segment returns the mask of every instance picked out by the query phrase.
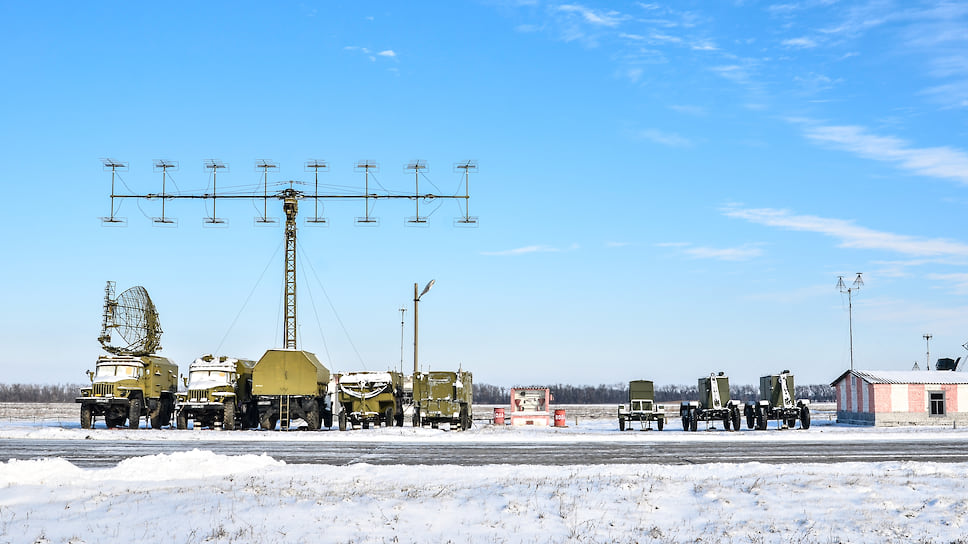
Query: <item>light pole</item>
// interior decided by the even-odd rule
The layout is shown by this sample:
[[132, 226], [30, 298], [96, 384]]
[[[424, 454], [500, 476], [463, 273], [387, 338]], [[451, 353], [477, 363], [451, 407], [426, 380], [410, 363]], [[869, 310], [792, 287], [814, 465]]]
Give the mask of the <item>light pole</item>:
[[849, 314], [850, 363], [850, 369], [854, 370], [852, 335], [852, 292], [859, 290], [864, 284], [862, 278], [862, 273], [858, 272], [854, 281], [850, 287], [846, 286], [843, 279], [843, 276], [838, 276], [837, 289], [842, 293], [848, 294]]
[[929, 340], [933, 337], [930, 333], [926, 333], [922, 335], [926, 342], [926, 370], [931, 371], [930, 364], [930, 355]]
[[418, 284], [414, 283], [414, 372], [414, 377], [418, 372], [418, 304], [423, 295], [427, 293], [436, 281], [432, 279], [418, 295]]

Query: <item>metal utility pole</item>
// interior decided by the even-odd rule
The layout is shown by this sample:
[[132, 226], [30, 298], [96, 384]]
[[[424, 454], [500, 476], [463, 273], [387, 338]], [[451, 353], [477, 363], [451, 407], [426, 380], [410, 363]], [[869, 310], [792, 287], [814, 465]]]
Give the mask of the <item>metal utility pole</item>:
[[420, 300], [431, 288], [436, 281], [432, 279], [418, 295], [418, 284], [414, 283], [414, 376], [418, 373], [419, 369], [418, 364], [418, 305]]
[[405, 324], [404, 315], [406, 311], [406, 307], [401, 307], [399, 310], [401, 314], [401, 339], [400, 362], [400, 369], [401, 375], [403, 372], [404, 345], [405, 339]]
[[850, 367], [852, 371], [854, 368], [853, 348], [852, 339], [852, 291], [858, 291], [864, 284], [862, 278], [862, 273], [858, 272], [854, 281], [850, 287], [846, 286], [843, 280], [843, 276], [838, 276], [838, 280], [837, 287], [840, 292], [848, 294], [849, 311]]
[[[166, 200], [195, 199], [212, 200], [212, 217], [203, 219], [205, 224], [223, 224], [227, 221], [216, 216], [216, 200], [223, 199], [264, 201], [263, 215], [255, 220], [260, 223], [273, 222], [266, 217], [268, 199], [282, 200], [286, 215], [285, 238], [286, 247], [284, 264], [285, 294], [284, 307], [285, 311], [284, 344], [285, 349], [297, 350], [296, 291], [296, 243], [298, 200], [311, 197], [317, 204], [315, 216], [308, 221], [312, 223], [326, 223], [326, 219], [318, 216], [318, 200], [364, 200], [364, 218], [356, 223], [377, 223], [376, 219], [369, 216], [369, 200], [390, 199], [406, 199], [416, 201], [419, 207], [419, 200], [448, 199], [464, 200], [466, 209], [470, 194], [441, 195], [416, 193], [410, 194], [370, 193], [369, 188], [369, 177], [376, 169], [377, 165], [371, 161], [362, 161], [356, 166], [364, 171], [366, 185], [363, 194], [319, 194], [318, 189], [318, 171], [328, 169], [326, 161], [314, 160], [306, 163], [306, 168], [315, 172], [315, 193], [302, 192], [291, 187], [297, 181], [289, 181], [289, 187], [273, 193], [268, 192], [267, 173], [279, 167], [266, 159], [256, 163], [256, 168], [263, 172], [264, 194], [238, 194], [218, 195], [216, 181], [218, 171], [228, 171], [228, 165], [214, 159], [205, 160], [204, 167], [212, 175], [212, 192], [199, 194], [167, 194], [163, 180], [162, 193], [130, 194], [115, 194], [115, 172], [127, 169], [128, 164], [110, 159], [102, 159], [104, 169], [112, 171], [111, 208], [110, 216], [100, 218], [105, 224], [124, 223], [125, 219], [115, 216], [114, 199], [161, 199], [163, 207]], [[167, 172], [178, 165], [173, 162], [159, 160], [157, 166], [167, 178]], [[470, 216], [465, 212], [457, 222], [476, 224], [478, 218]], [[420, 295], [415, 295], [415, 328], [416, 324], [416, 301], [433, 285], [432, 280]], [[162, 213], [162, 222], [173, 222]], [[415, 330], [415, 366], [417, 352]], [[421, 161], [422, 169], [427, 165]]]
[[926, 342], [926, 370], [931, 371], [930, 359], [930, 355], [929, 340], [933, 337], [930, 333], [926, 333], [922, 335]]

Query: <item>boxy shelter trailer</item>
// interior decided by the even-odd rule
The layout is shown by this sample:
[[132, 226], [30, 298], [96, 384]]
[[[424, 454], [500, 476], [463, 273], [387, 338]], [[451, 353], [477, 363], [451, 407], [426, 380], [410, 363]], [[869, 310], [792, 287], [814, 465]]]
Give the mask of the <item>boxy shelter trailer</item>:
[[618, 418], [619, 428], [621, 432], [627, 428], [631, 429], [631, 422], [636, 421], [640, 423], [642, 430], [651, 429], [651, 424], [654, 420], [659, 431], [663, 430], [665, 421], [665, 414], [657, 409], [654, 399], [654, 385], [652, 381], [646, 380], [629, 381], [628, 400], [628, 405], [618, 405]]
[[549, 388], [522, 387], [520, 388], [512, 388], [510, 392], [511, 402], [511, 413], [510, 417], [512, 426], [551, 426], [551, 415], [550, 404], [552, 397]]

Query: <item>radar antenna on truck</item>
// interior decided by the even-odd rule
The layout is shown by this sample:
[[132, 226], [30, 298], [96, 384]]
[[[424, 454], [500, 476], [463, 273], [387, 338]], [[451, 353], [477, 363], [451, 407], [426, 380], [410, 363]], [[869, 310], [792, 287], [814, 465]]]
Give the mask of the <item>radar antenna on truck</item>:
[[[130, 287], [115, 299], [115, 282], [108, 281], [105, 290], [104, 310], [101, 333], [98, 339], [105, 351], [115, 355], [127, 355], [139, 357], [152, 354], [161, 349], [160, 342], [162, 332], [158, 313], [145, 288], [141, 286]], [[122, 342], [117, 345], [112, 344], [112, 330], [116, 331]]]

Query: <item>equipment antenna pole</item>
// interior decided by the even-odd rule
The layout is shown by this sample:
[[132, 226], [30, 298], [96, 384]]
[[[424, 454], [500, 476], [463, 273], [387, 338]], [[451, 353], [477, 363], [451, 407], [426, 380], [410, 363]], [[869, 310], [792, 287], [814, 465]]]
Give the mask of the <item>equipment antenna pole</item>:
[[285, 262], [285, 317], [284, 348], [292, 350], [297, 349], [296, 294], [296, 218], [298, 209], [297, 192], [291, 188], [283, 191], [284, 201], [284, 210], [286, 214], [285, 243], [286, 241]]
[[401, 375], [403, 372], [404, 343], [405, 339], [405, 323], [404, 316], [406, 311], [406, 307], [402, 307], [398, 310], [401, 312], [401, 339], [400, 362], [400, 369]]

